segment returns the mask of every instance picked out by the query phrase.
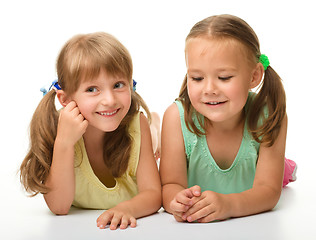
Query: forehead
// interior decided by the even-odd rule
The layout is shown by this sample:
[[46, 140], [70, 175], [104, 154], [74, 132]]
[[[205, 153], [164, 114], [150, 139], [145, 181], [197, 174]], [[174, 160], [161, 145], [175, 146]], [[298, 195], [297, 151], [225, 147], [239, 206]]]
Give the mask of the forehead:
[[106, 79], [127, 79], [127, 75], [126, 77], [124, 73], [118, 72], [110, 71], [104, 67], [98, 67], [100, 68], [89, 69], [85, 69], [85, 71], [83, 71], [80, 77], [80, 81], [81, 83], [88, 82], [93, 82], [97, 80], [101, 77], [105, 78]]
[[186, 42], [185, 54], [187, 67], [197, 67], [206, 64], [214, 66], [223, 65], [237, 65], [243, 63], [247, 58], [247, 49], [243, 44], [238, 41], [234, 39], [220, 38], [221, 39], [213, 38], [206, 38], [198, 37], [190, 39]]

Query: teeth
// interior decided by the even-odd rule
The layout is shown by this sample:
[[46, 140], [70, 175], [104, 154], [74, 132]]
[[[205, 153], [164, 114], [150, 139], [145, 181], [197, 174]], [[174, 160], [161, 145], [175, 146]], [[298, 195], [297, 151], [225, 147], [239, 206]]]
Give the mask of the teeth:
[[119, 110], [116, 110], [112, 112], [106, 112], [108, 113], [104, 112], [100, 112], [100, 115], [109, 116], [113, 115]]
[[206, 104], [215, 105], [216, 105], [220, 103], [221, 102], [209, 102]]

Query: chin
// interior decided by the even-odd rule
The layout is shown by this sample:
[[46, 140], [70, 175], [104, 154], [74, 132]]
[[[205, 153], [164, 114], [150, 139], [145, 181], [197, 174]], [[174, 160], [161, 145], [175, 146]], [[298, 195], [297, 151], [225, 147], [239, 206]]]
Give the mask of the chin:
[[103, 127], [103, 131], [106, 132], [112, 132], [116, 130], [117, 130], [118, 126], [119, 128], [119, 123], [118, 125], [115, 125]]

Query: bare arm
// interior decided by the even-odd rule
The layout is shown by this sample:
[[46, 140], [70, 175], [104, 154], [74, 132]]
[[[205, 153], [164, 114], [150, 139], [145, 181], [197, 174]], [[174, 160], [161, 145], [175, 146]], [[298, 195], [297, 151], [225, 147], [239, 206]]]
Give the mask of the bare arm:
[[232, 216], [242, 216], [270, 210], [275, 207], [280, 197], [281, 192], [284, 169], [285, 148], [287, 128], [287, 115], [283, 120], [281, 127], [280, 133], [273, 146], [269, 147], [265, 146], [265, 144], [261, 144], [253, 188], [240, 194], [233, 194], [230, 196], [233, 203]]
[[161, 206], [161, 184], [158, 171], [157, 165], [153, 155], [151, 136], [149, 127], [148, 122], [145, 116], [142, 114], [140, 115], [141, 137], [141, 142], [140, 157], [137, 169], [136, 178], [137, 176], [137, 184], [139, 193], [135, 197], [125, 203], [128, 204], [131, 211], [132, 215], [136, 218], [142, 217], [153, 213], [159, 210]]
[[166, 111], [164, 115], [162, 126], [162, 154], [160, 162], [160, 172], [162, 184], [163, 200], [163, 208], [170, 213], [174, 214], [174, 211], [170, 207], [171, 202], [179, 192], [187, 188], [187, 171], [185, 151], [184, 143], [182, 134], [180, 118], [178, 109], [176, 104], [172, 104]]
[[45, 184], [50, 190], [48, 193], [44, 194], [44, 198], [48, 206], [53, 213], [60, 215], [67, 214], [70, 208], [74, 198], [75, 190], [74, 158], [74, 145], [84, 133], [88, 123], [80, 113], [78, 108], [75, 102], [71, 102], [61, 111], [58, 126], [57, 135], [54, 146], [52, 163], [49, 174]]
[[121, 229], [125, 229], [130, 223], [131, 227], [136, 227], [136, 218], [142, 217], [153, 213], [159, 210], [161, 206], [161, 185], [157, 165], [154, 157], [150, 132], [148, 121], [145, 116], [141, 114], [140, 118], [141, 136], [141, 143], [140, 156], [136, 174], [138, 190], [138, 194], [130, 200], [122, 202], [115, 207], [104, 212], [97, 220], [97, 227], [104, 228], [110, 222], [110, 229], [116, 229], [119, 223]]

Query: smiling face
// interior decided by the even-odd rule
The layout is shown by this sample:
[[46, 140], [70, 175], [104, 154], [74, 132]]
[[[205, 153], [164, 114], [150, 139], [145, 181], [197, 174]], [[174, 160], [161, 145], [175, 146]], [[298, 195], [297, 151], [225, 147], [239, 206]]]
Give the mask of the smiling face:
[[192, 106], [209, 120], [215, 122], [239, 121], [242, 116], [242, 111], [247, 99], [249, 90], [257, 85], [259, 82], [254, 79], [256, 69], [256, 65], [250, 64], [246, 55], [246, 50], [244, 46], [235, 40], [231, 39], [214, 39], [198, 37], [187, 40], [186, 49], [187, 83], [188, 93]]
[[77, 91], [72, 95], [71, 100], [75, 101], [81, 113], [88, 121], [89, 125], [104, 132], [110, 132], [115, 130], [119, 125], [128, 112], [131, 104], [131, 90], [129, 82], [127, 78], [109, 75], [105, 70], [101, 70], [99, 76], [89, 81], [82, 81]]

